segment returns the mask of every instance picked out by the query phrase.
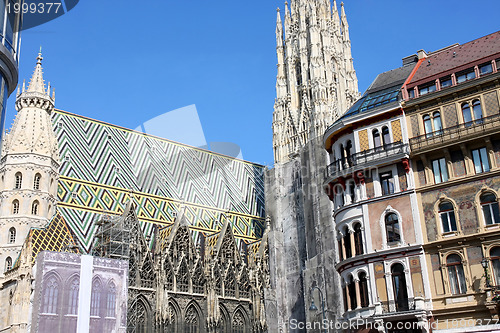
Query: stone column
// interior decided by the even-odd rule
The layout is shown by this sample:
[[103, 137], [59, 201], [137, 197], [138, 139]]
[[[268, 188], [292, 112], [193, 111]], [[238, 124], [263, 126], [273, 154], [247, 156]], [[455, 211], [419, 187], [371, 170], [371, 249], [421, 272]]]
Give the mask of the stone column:
[[351, 257], [354, 257], [356, 254], [355, 249], [354, 234], [354, 230], [350, 229], [349, 230], [350, 237], [351, 243]]
[[361, 308], [361, 298], [360, 294], [359, 279], [360, 278], [356, 277], [354, 279], [355, 287], [356, 297], [357, 305], [357, 309]]

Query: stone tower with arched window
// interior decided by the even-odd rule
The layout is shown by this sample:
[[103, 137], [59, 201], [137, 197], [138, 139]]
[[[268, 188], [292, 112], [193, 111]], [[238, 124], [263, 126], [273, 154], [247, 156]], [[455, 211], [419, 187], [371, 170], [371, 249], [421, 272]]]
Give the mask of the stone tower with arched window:
[[50, 82], [47, 89], [43, 80], [41, 52], [39, 53], [34, 72], [27, 88], [23, 85], [22, 90], [18, 92], [16, 100], [17, 115], [10, 131], [4, 138], [0, 166], [0, 262], [5, 266], [1, 269], [0, 277], [6, 270], [11, 268], [17, 257], [25, 239], [31, 227], [44, 227], [52, 216], [57, 198], [57, 191], [59, 160], [57, 140], [52, 128], [51, 113], [54, 108], [55, 96], [53, 90], [51, 95]]
[[309, 140], [318, 136], [322, 136], [327, 127], [340, 117], [359, 96], [357, 79], [353, 64], [347, 19], [342, 2], [340, 15], [335, 0], [332, 7], [329, 0], [313, 1], [291, 0], [290, 6], [286, 3], [283, 23], [278, 9], [276, 32], [277, 52], [277, 63], [276, 97], [272, 124], [274, 156], [275, 162], [286, 162], [304, 146]]

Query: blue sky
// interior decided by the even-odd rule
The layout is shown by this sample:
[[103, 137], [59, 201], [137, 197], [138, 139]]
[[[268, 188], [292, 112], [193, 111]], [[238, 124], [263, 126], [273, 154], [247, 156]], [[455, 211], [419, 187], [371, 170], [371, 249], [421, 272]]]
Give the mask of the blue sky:
[[[275, 47], [276, 7], [284, 8], [284, 1], [266, 0], [243, 1], [169, 0], [82, 0], [75, 8], [65, 15], [43, 25], [22, 32], [20, 82], [31, 77], [39, 47], [43, 46], [45, 79], [56, 88], [56, 108], [130, 128], [136, 128], [151, 119], [168, 111], [195, 104], [207, 142], [230, 142], [240, 145], [244, 159], [266, 165], [273, 163], [271, 122], [275, 95], [276, 56]], [[353, 57], [361, 92], [365, 90], [377, 74], [400, 66], [402, 58], [421, 49], [431, 51], [456, 43], [463, 43], [499, 30], [500, 1], [491, 0], [461, 1], [441, 0], [412, 2], [403, 0], [345, 0], [345, 7], [349, 23]], [[14, 94], [9, 98], [6, 125], [9, 129], [14, 114]]]

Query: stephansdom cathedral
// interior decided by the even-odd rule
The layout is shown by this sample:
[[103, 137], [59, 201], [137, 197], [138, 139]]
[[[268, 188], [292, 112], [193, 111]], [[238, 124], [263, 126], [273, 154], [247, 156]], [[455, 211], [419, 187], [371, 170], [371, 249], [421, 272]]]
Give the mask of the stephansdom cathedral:
[[[311, 301], [321, 304], [318, 288], [328, 310], [324, 315], [332, 320], [340, 316], [340, 283], [333, 266], [336, 243], [331, 215], [332, 206], [321, 185], [327, 157], [320, 140], [324, 132], [359, 96], [351, 54], [348, 27], [343, 5], [339, 14], [335, 2], [292, 0], [285, 8], [283, 22], [279, 11], [276, 29], [278, 68], [273, 124], [274, 169], [266, 171], [263, 166], [123, 128], [55, 108], [55, 94], [43, 78], [41, 53], [37, 58], [36, 66], [29, 84], [18, 91], [14, 124], [4, 139], [0, 164], [0, 262], [5, 265], [0, 278], [0, 332], [113, 332], [287, 332], [292, 319], [303, 322], [320, 318], [308, 311]], [[111, 259], [128, 263], [128, 270], [113, 264]]]

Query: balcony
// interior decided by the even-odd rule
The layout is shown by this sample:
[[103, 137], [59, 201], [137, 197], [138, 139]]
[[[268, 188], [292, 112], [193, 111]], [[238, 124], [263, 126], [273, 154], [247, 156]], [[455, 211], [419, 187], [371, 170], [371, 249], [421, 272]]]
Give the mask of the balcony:
[[410, 145], [412, 154], [419, 154], [428, 152], [437, 149], [441, 149], [447, 146], [455, 145], [465, 141], [488, 136], [500, 132], [500, 114], [495, 114], [495, 115], [483, 118], [473, 121], [461, 124], [434, 132], [418, 136], [410, 139]]
[[386, 164], [409, 156], [409, 145], [400, 141], [393, 143], [367, 150], [353, 154], [349, 157], [343, 159], [339, 159], [330, 164], [326, 169], [326, 177], [329, 179], [333, 179], [353, 173], [362, 169], [368, 169], [371, 167]]

